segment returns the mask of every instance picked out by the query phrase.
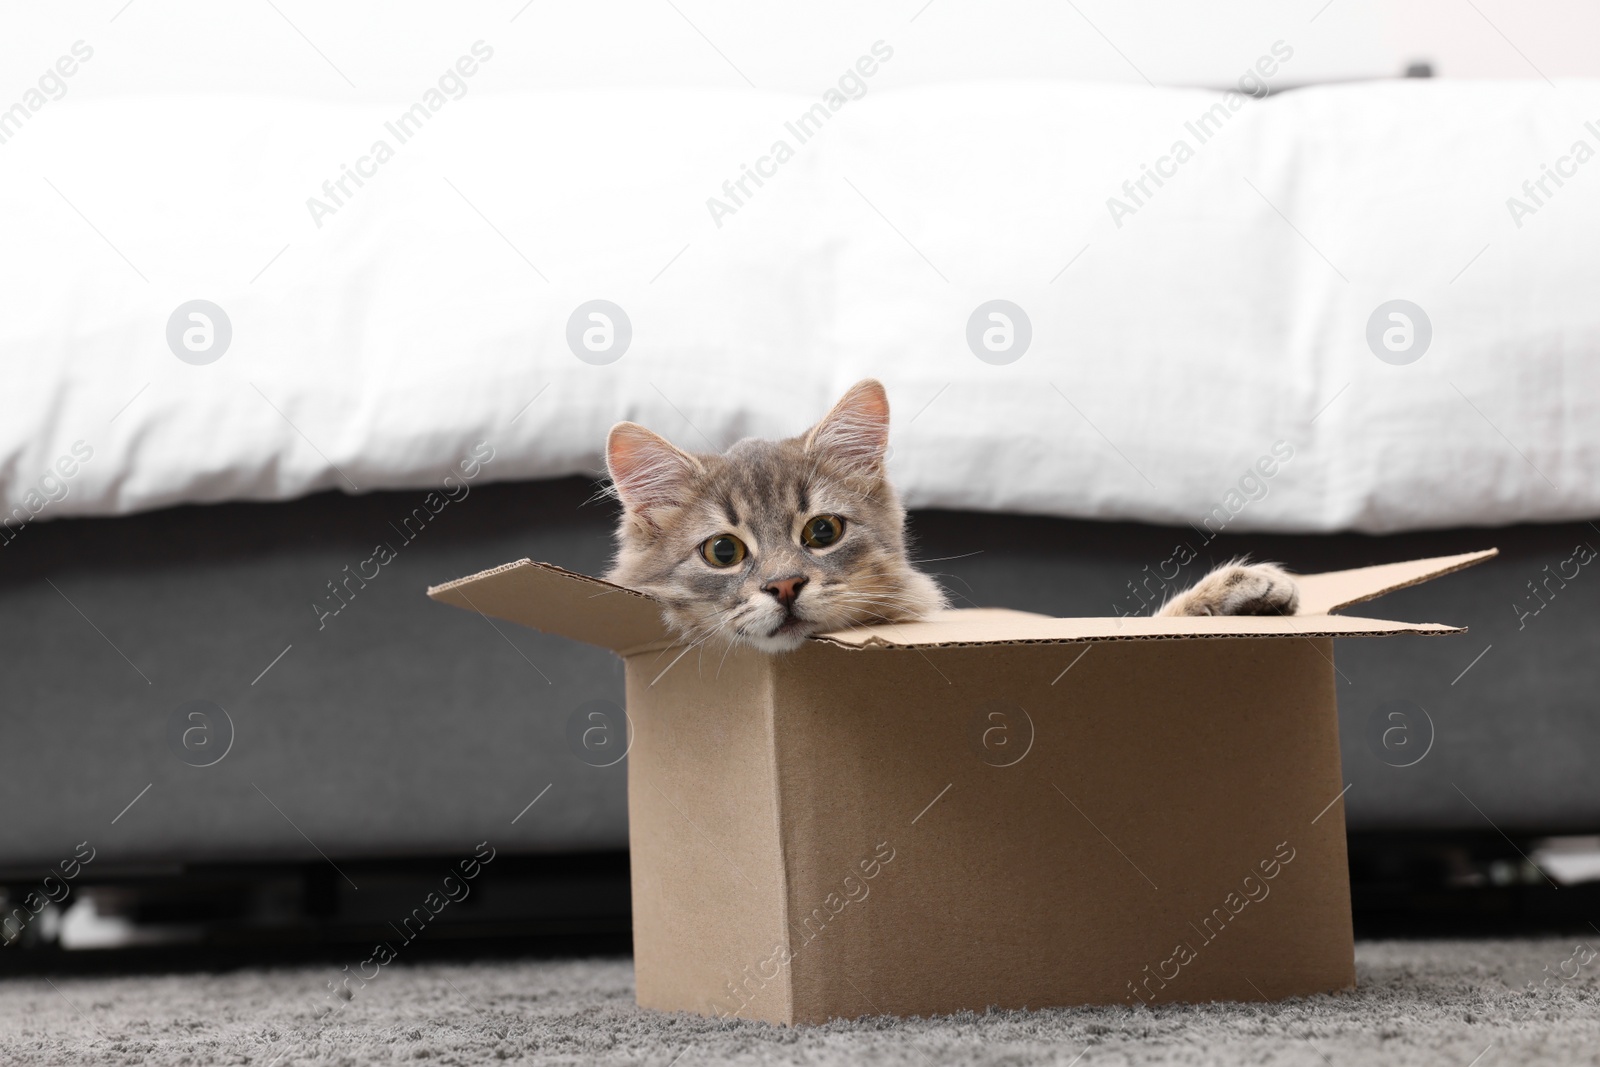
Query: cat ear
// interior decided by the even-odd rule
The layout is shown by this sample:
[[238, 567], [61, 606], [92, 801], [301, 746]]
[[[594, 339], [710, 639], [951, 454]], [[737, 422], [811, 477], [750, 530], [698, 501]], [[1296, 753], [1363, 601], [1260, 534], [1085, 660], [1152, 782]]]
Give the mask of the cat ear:
[[848, 469], [870, 471], [881, 470], [888, 444], [889, 406], [884, 386], [876, 379], [866, 379], [854, 385], [806, 436], [806, 448], [828, 455]]
[[628, 511], [648, 516], [650, 509], [682, 502], [691, 477], [700, 470], [699, 462], [650, 430], [631, 422], [615, 424], [608, 435], [606, 451], [607, 466], [617, 494]]

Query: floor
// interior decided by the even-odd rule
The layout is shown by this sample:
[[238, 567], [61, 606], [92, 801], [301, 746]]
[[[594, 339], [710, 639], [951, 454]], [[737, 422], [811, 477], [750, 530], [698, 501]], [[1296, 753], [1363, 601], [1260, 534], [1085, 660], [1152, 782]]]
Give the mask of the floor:
[[698, 1067], [707, 1064], [1071, 1065], [1140, 1064], [1303, 1064], [1312, 1067], [1381, 1064], [1434, 1064], [1464, 1067], [1540, 1064], [1600, 1064], [1600, 958], [1584, 941], [1546, 940], [1464, 942], [1371, 942], [1358, 945], [1358, 991], [1276, 1004], [1209, 1005], [1160, 1009], [1082, 1009], [902, 1020], [874, 1019], [795, 1029], [644, 1012], [633, 1006], [631, 965], [625, 960], [533, 961], [392, 965], [348, 1003], [323, 1018], [323, 983], [338, 973], [333, 966], [136, 977], [16, 977], [0, 980], [0, 1064], [248, 1064], [254, 1067], [363, 1064], [576, 1064]]

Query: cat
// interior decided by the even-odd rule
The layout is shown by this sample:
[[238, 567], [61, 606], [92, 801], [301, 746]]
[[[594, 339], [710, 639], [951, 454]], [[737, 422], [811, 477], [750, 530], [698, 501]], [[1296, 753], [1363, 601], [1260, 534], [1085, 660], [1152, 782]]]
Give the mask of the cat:
[[[624, 421], [611, 429], [605, 450], [612, 491], [624, 507], [617, 531], [618, 552], [607, 580], [656, 597], [669, 626], [693, 644], [714, 640], [775, 652], [794, 651], [811, 635], [865, 624], [907, 622], [925, 618], [949, 606], [940, 586], [908, 560], [905, 510], [885, 471], [890, 409], [884, 386], [869, 378], [856, 384], [805, 434], [782, 440], [743, 439], [721, 454], [689, 454], [639, 424]], [[1278, 565], [1236, 561], [1218, 568], [1158, 610], [1162, 616], [1294, 614], [1299, 594], [1293, 578]]]

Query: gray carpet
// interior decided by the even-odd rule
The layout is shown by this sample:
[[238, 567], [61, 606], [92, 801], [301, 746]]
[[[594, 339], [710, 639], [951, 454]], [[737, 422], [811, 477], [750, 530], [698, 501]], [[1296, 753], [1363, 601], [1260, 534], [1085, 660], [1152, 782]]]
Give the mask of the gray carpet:
[[[633, 1005], [631, 966], [627, 961], [395, 964], [332, 1017], [319, 1021], [314, 1014], [332, 967], [247, 970], [223, 974], [101, 978], [10, 978], [0, 981], [0, 1064], [317, 1065], [391, 1064], [578, 1064], [698, 1067], [707, 1064], [1056, 1064], [1302, 1064], [1315, 1067], [1393, 1063], [1488, 1067], [1516, 1064], [1600, 1064], [1600, 960], [1568, 939], [1506, 942], [1364, 943], [1358, 947], [1359, 991], [1275, 1004], [1210, 1005], [1159, 1009], [1088, 1009], [998, 1013], [906, 1021], [880, 1019], [796, 1029], [642, 1012]], [[1533, 991], [1525, 986], [1548, 976], [1552, 980]]]

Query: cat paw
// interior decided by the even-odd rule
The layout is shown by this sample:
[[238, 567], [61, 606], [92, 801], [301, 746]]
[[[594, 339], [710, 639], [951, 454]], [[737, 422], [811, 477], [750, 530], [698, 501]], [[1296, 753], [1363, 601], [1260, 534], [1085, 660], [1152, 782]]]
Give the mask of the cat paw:
[[1298, 607], [1298, 588], [1291, 575], [1281, 567], [1270, 563], [1253, 564], [1233, 563], [1217, 568], [1192, 587], [1172, 599], [1157, 614], [1161, 616], [1263, 615], [1294, 615]]

